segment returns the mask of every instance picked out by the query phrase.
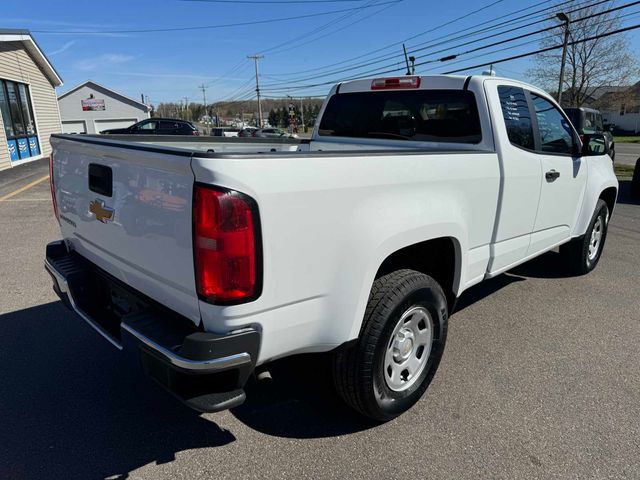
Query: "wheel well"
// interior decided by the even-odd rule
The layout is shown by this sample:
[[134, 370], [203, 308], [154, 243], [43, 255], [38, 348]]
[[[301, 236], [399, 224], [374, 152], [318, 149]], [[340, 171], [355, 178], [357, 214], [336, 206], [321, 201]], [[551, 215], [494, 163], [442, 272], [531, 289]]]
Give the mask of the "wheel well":
[[455, 302], [454, 284], [456, 268], [456, 253], [455, 240], [449, 237], [444, 237], [430, 240], [411, 245], [395, 252], [385, 259], [378, 270], [376, 277], [377, 278], [397, 270], [405, 268], [415, 270], [430, 276], [439, 283], [445, 293], [450, 312]]
[[617, 193], [617, 189], [614, 187], [609, 187], [601, 193], [599, 198], [605, 201], [609, 210], [609, 214], [613, 211], [615, 204]]

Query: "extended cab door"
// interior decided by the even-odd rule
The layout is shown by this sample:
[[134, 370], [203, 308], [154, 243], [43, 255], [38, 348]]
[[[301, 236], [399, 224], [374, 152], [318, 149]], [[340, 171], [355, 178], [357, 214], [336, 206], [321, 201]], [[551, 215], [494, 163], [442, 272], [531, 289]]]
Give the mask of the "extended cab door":
[[491, 247], [491, 261], [488, 268], [488, 275], [493, 276], [520, 262], [526, 257], [535, 223], [539, 201], [542, 178], [541, 158], [535, 151], [533, 120], [526, 92], [519, 84], [505, 80], [487, 79], [484, 84], [493, 122], [496, 148], [500, 158], [502, 179], [499, 205]]
[[533, 119], [536, 138], [536, 148], [542, 164], [542, 181], [539, 205], [528, 254], [531, 255], [554, 246], [570, 237], [578, 215], [586, 187], [587, 171], [585, 162], [579, 154], [579, 139], [569, 120], [557, 106], [541, 94], [528, 92], [534, 114]]

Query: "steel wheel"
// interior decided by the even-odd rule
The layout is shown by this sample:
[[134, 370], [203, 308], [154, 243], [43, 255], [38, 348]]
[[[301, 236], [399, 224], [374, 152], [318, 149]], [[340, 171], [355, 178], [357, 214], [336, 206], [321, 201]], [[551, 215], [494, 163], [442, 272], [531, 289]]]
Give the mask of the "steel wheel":
[[597, 256], [599, 252], [603, 233], [603, 229], [604, 225], [602, 216], [598, 216], [598, 217], [592, 229], [591, 234], [590, 241], [588, 249], [588, 259], [591, 263]]
[[417, 381], [427, 364], [431, 351], [434, 330], [432, 317], [426, 308], [419, 306], [414, 306], [407, 310], [401, 317], [393, 331], [385, 353], [384, 368], [384, 375], [387, 386], [394, 391], [403, 391], [411, 387]]

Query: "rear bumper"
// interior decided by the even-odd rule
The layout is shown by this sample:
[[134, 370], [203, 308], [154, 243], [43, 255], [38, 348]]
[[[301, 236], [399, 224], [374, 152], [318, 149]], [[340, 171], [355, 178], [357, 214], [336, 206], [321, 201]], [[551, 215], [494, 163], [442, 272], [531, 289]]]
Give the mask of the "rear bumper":
[[69, 252], [63, 241], [47, 244], [45, 267], [52, 278], [54, 290], [66, 305], [118, 349], [137, 349], [145, 372], [171, 393], [191, 407], [203, 413], [224, 410], [241, 404], [245, 398], [243, 387], [255, 367], [260, 343], [259, 331], [249, 328], [226, 335], [218, 335], [201, 331], [191, 322], [118, 281], [75, 252]]

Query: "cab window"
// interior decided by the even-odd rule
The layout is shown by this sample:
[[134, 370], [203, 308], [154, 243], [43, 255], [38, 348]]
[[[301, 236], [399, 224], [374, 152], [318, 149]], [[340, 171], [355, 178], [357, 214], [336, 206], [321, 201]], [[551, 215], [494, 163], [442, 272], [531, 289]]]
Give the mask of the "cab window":
[[535, 146], [534, 139], [532, 121], [527, 99], [523, 89], [519, 87], [507, 86], [498, 86], [498, 92], [502, 111], [509, 140], [515, 146], [530, 150], [534, 150]]
[[546, 153], [563, 154], [570, 155], [575, 151], [573, 146], [575, 141], [572, 129], [569, 122], [555, 106], [544, 98], [531, 92], [531, 97], [534, 108], [538, 129], [539, 151]]
[[150, 122], [145, 122], [140, 124], [135, 128], [138, 130], [155, 130], [156, 128], [156, 122], [154, 121], [148, 121]]
[[465, 143], [476, 144], [482, 141], [480, 120], [475, 98], [472, 92], [461, 90], [408, 90], [344, 93], [333, 95], [329, 100], [319, 127], [319, 135], [326, 136], [385, 139], [430, 142]]

